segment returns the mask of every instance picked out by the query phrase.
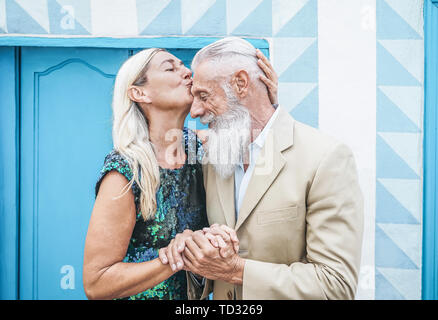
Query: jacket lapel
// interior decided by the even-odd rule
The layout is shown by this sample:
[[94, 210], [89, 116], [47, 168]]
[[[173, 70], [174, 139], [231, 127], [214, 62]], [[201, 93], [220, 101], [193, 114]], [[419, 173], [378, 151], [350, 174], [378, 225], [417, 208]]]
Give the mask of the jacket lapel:
[[227, 179], [223, 179], [216, 175], [215, 177], [217, 186], [217, 192], [224, 214], [226, 222], [229, 227], [234, 228], [235, 224], [235, 212], [234, 189], [235, 189], [234, 182], [234, 174]]
[[[294, 120], [286, 111], [281, 108], [278, 115], [268, 133], [263, 147], [257, 159], [256, 164], [247, 188], [238, 217], [235, 230], [239, 228], [250, 214], [276, 178], [285, 164], [285, 160], [282, 154], [283, 151], [293, 145], [293, 132]], [[234, 182], [233, 184], [233, 192], [234, 190]], [[234, 200], [233, 207], [234, 209]]]

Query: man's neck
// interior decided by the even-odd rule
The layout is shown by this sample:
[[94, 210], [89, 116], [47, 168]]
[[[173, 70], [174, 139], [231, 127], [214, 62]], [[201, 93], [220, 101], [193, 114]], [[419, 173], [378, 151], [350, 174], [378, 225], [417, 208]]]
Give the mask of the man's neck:
[[251, 122], [251, 143], [254, 142], [259, 135], [263, 130], [269, 121], [272, 116], [275, 112], [275, 110], [273, 106], [269, 103], [270, 104], [265, 104], [260, 107], [257, 107], [252, 110], [250, 110]]
[[[251, 120], [251, 130], [250, 143], [253, 143], [264, 129], [275, 112], [276, 111], [268, 99], [268, 102], [264, 100], [261, 104], [260, 101], [254, 101], [254, 104], [250, 104], [255, 108], [248, 108], [250, 114]], [[244, 172], [246, 172], [249, 165], [249, 149], [246, 149], [244, 156], [243, 166], [244, 168]]]
[[269, 120], [275, 112], [275, 108], [273, 107], [268, 95], [266, 87], [262, 88], [257, 86], [252, 86], [245, 98], [245, 101], [242, 101], [242, 104], [247, 107], [250, 114], [251, 120], [251, 143], [255, 140], [262, 131], [269, 121]]

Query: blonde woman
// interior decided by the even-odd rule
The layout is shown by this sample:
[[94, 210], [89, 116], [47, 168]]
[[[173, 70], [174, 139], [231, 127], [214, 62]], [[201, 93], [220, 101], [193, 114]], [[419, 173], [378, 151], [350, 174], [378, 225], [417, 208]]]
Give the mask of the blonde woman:
[[[83, 279], [86, 296], [91, 299], [187, 299], [187, 284], [186, 273], [180, 264], [176, 266], [172, 263], [163, 264], [159, 258], [159, 250], [168, 246], [175, 236], [184, 236], [208, 226], [205, 204], [205, 192], [203, 184], [202, 168], [198, 158], [202, 155], [201, 144], [194, 133], [183, 126], [193, 100], [191, 92], [191, 71], [177, 58], [163, 49], [146, 49], [128, 59], [119, 70], [115, 82], [113, 100], [113, 137], [114, 149], [106, 158], [96, 186], [96, 199], [89, 225], [84, 252]], [[264, 77], [265, 82], [271, 86], [276, 96], [276, 84]], [[260, 64], [267, 70], [266, 64]]]

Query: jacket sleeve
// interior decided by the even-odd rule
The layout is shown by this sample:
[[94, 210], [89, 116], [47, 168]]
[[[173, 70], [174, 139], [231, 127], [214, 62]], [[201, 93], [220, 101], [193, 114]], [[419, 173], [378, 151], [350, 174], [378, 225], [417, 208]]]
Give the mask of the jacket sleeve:
[[323, 157], [310, 184], [307, 196], [306, 229], [306, 257], [305, 261], [293, 263], [289, 265], [275, 264], [251, 260], [246, 260], [243, 279], [243, 299], [354, 299], [357, 286], [362, 244], [363, 220], [363, 199], [358, 180], [357, 171], [353, 155], [348, 147], [342, 144], [337, 144]]

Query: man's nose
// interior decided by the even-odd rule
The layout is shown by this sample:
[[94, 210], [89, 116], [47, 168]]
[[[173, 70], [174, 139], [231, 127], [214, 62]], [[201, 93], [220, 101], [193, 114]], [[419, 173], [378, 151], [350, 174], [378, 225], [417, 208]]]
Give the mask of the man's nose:
[[203, 116], [204, 114], [204, 110], [202, 106], [202, 105], [197, 98], [194, 98], [190, 111], [190, 114], [193, 119], [199, 117]]

